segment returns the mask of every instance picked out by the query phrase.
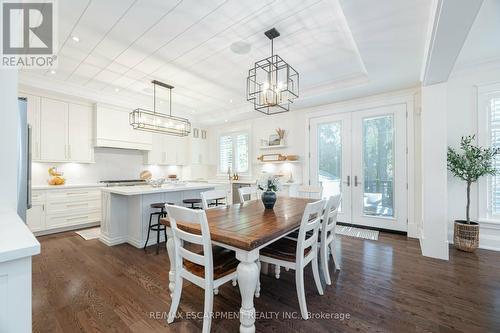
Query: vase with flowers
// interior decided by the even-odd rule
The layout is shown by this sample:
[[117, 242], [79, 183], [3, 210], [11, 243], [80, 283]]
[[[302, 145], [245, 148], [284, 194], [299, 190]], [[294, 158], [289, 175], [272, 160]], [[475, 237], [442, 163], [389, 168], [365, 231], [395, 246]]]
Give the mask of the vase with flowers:
[[276, 202], [277, 198], [276, 192], [280, 190], [282, 185], [280, 180], [278, 176], [272, 175], [265, 175], [258, 181], [257, 185], [259, 189], [263, 191], [261, 198], [264, 205], [266, 209], [273, 209]]

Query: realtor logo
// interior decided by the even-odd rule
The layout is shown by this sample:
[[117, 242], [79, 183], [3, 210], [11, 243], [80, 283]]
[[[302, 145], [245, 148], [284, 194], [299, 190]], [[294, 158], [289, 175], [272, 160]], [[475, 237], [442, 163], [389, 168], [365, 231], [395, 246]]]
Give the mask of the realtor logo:
[[55, 68], [55, 63], [57, 58], [54, 53], [56, 46], [56, 29], [55, 4], [54, 0], [41, 1], [33, 0], [29, 2], [2, 1], [1, 11], [2, 23], [2, 31], [1, 35], [2, 39], [2, 58], [1, 67], [22, 67], [23, 69], [30, 68]]

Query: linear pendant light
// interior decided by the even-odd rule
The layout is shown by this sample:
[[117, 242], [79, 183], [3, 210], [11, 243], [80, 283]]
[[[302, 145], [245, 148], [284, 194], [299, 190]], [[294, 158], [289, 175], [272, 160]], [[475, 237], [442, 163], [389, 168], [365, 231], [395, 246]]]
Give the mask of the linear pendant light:
[[[152, 111], [140, 108], [133, 110], [129, 115], [129, 124], [135, 129], [169, 135], [180, 136], [188, 136], [191, 131], [191, 124], [188, 119], [172, 116], [172, 90], [174, 87], [165, 83], [153, 79], [153, 96], [154, 102]], [[169, 114], [157, 113], [156, 110], [156, 86], [158, 86], [169, 89], [170, 100], [169, 101]]]

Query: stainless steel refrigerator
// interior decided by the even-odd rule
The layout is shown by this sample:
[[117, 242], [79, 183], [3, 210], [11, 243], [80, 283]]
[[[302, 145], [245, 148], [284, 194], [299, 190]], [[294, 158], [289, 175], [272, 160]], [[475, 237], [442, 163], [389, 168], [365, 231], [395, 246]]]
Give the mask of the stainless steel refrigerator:
[[27, 99], [20, 97], [18, 102], [19, 116], [19, 132], [18, 145], [18, 195], [17, 214], [26, 222], [26, 217], [27, 211], [31, 206], [31, 128], [28, 124], [27, 119]]

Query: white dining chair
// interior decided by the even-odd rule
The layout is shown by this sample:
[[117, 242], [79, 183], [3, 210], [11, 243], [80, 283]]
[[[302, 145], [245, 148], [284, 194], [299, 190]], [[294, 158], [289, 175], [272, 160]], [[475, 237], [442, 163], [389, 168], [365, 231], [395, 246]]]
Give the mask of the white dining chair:
[[247, 187], [242, 187], [238, 188], [238, 192], [240, 201], [240, 203], [244, 203], [242, 202], [253, 200], [257, 198], [257, 190], [255, 187], [251, 186], [245, 186]]
[[[178, 308], [182, 292], [182, 288], [183, 278], [205, 290], [203, 326], [202, 332], [206, 333], [210, 332], [212, 314], [214, 290], [223, 284], [237, 278], [237, 270], [238, 261], [235, 257], [234, 252], [217, 246], [212, 246], [208, 223], [205, 211], [201, 210], [195, 210], [179, 206], [167, 205], [166, 208], [169, 218], [173, 236], [174, 244], [175, 266], [175, 286], [172, 297], [172, 301], [167, 321], [169, 324], [173, 322]], [[201, 235], [187, 232], [178, 227], [177, 221], [193, 224], [200, 225]], [[193, 251], [185, 247], [186, 243], [202, 246], [203, 250], [201, 254]]]
[[297, 187], [297, 193], [298, 197], [305, 198], [322, 200], [323, 191], [323, 187], [321, 186], [307, 185], [302, 185]]
[[308, 319], [308, 314], [304, 286], [304, 268], [310, 263], [312, 263], [313, 274], [315, 283], [319, 294], [323, 296], [323, 290], [320, 279], [318, 261], [318, 236], [320, 223], [326, 200], [320, 200], [315, 202], [307, 204], [300, 224], [298, 240], [296, 241], [285, 237], [280, 239], [261, 249], [259, 259], [261, 263], [265, 263], [272, 264], [295, 270], [295, 278], [296, 288], [301, 314], [303, 319]]
[[206, 191], [201, 193], [202, 205], [204, 210], [217, 207], [216, 205], [213, 205], [213, 201], [218, 200], [224, 200], [224, 203], [220, 203], [219, 205], [226, 205], [227, 203], [227, 192], [224, 190], [209, 190], [211, 191]]
[[320, 256], [323, 274], [327, 285], [331, 285], [331, 281], [328, 267], [329, 251], [334, 261], [336, 271], [341, 269], [336, 255], [336, 246], [335, 242], [336, 238], [335, 230], [337, 222], [338, 208], [339, 210], [341, 199], [341, 194], [337, 194], [329, 198], [326, 204], [321, 224], [320, 241]]

